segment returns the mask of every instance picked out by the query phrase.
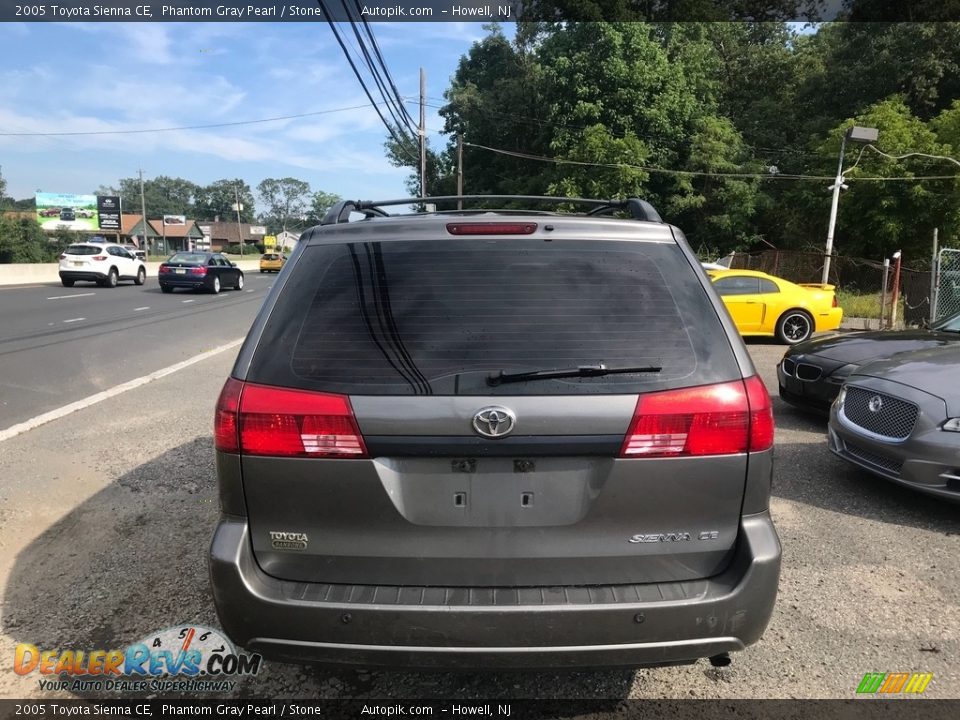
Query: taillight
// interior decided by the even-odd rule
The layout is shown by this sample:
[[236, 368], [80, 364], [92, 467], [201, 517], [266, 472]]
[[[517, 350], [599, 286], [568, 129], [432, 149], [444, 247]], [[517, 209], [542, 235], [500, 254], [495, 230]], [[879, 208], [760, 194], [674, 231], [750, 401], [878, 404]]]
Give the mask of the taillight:
[[834, 294], [832, 298], [832, 307], [834, 308], [838, 307], [838, 301], [836, 295]]
[[772, 445], [773, 435], [772, 406], [762, 382], [755, 376], [747, 380], [644, 394], [639, 397], [633, 418], [621, 449], [620, 457], [666, 457], [732, 454], [768, 449]]
[[109, 256], [102, 255], [98, 255], [91, 258], [96, 261], [100, 261], [107, 260]]
[[233, 378], [228, 378], [220, 394], [216, 407], [214, 429], [215, 447], [220, 451], [235, 453], [239, 451], [238, 415], [240, 398], [243, 387], [243, 383]]
[[164, 264], [161, 264], [158, 270], [158, 274], [165, 274], [171, 272], [172, 272], [172, 268]]
[[775, 427], [771, 400], [766, 388], [759, 376], [755, 375], [744, 380], [750, 412], [750, 439], [749, 450], [753, 452], [767, 450], [773, 446]]
[[279, 388], [253, 384], [244, 384], [231, 378], [224, 387], [216, 410], [215, 429], [216, 447], [221, 450], [249, 455], [299, 457], [354, 458], [366, 457], [366, 449], [347, 396]]
[[195, 268], [190, 268], [189, 273], [190, 275], [205, 276], [207, 273], [207, 267], [193, 267]]
[[449, 223], [446, 227], [448, 232], [453, 235], [526, 235], [533, 234], [537, 227], [537, 223], [514, 223], [492, 222], [474, 222], [472, 223]]
[[59, 255], [59, 260], [63, 260], [67, 258], [66, 254], [63, 254]]

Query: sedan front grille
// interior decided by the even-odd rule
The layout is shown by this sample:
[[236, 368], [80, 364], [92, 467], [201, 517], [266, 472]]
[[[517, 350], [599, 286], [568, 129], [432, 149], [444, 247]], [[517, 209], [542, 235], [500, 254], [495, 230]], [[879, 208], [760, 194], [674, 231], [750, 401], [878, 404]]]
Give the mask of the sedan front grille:
[[906, 439], [911, 433], [918, 417], [918, 408], [915, 404], [886, 394], [873, 391], [862, 387], [851, 386], [847, 388], [842, 414], [853, 424], [879, 436], [897, 440]]
[[796, 363], [792, 359], [784, 358], [782, 362], [782, 368], [785, 375], [789, 376], [793, 376], [795, 371], [795, 367]]
[[901, 461], [878, 454], [860, 447], [847, 441], [844, 445], [848, 454], [864, 462], [898, 475], [901, 473], [903, 463]]
[[816, 381], [821, 377], [822, 369], [818, 366], [808, 363], [798, 363], [796, 367], [796, 377], [801, 380], [806, 381]]

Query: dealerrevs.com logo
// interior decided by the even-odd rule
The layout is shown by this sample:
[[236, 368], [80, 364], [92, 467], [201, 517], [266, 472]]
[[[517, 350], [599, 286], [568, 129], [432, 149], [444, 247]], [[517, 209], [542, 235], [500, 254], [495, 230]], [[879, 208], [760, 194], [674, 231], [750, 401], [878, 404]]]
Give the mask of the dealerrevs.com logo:
[[167, 628], [151, 634], [123, 649], [64, 650], [60, 649], [43, 649], [28, 643], [19, 644], [15, 649], [14, 672], [23, 676], [35, 673], [39, 675], [38, 683], [42, 690], [58, 690], [74, 692], [228, 692], [234, 689], [237, 677], [257, 675], [263, 658], [257, 654], [239, 653], [230, 641], [219, 631], [199, 625], [184, 625]]
[[857, 695], [876, 695], [887, 696], [903, 694], [908, 696], [923, 694], [933, 677], [933, 673], [919, 673], [899, 672], [897, 673], [866, 673], [856, 689]]

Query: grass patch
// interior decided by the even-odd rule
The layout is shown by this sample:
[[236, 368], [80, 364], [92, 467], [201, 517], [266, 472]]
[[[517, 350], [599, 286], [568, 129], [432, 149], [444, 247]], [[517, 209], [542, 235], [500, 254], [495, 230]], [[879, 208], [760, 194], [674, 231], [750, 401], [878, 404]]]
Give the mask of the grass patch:
[[[880, 303], [881, 293], [859, 293], [837, 289], [836, 294], [837, 300], [844, 313], [845, 319], [854, 317], [880, 319]], [[898, 317], [903, 318], [904, 302], [902, 295], [898, 300]], [[886, 313], [889, 317], [889, 304], [891, 299], [888, 292]]]

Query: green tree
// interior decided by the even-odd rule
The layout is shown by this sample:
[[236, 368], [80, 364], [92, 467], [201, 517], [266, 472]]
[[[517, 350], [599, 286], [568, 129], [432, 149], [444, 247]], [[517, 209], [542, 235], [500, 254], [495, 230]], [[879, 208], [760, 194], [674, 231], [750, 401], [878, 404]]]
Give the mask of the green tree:
[[0, 216], [0, 263], [35, 263], [52, 261], [56, 256], [57, 250], [56, 246], [52, 245], [35, 220], [28, 218], [12, 218]]
[[240, 212], [241, 222], [252, 223], [255, 217], [255, 201], [251, 188], [241, 179], [222, 179], [205, 186], [199, 187], [196, 194], [195, 212], [197, 219], [214, 220], [218, 215], [222, 221], [232, 221], [236, 219], [236, 204], [238, 195], [242, 208]]
[[312, 194], [306, 218], [306, 226], [312, 226], [320, 223], [326, 213], [333, 205], [343, 199], [338, 195], [322, 191], [318, 191]]
[[[835, 236], [836, 253], [878, 258], [890, 255], [898, 249], [914, 261], [928, 256], [932, 229], [951, 223], [956, 214], [957, 167], [944, 162], [918, 157], [899, 160], [887, 157], [864, 146], [848, 146], [845, 178], [849, 188], [841, 198]], [[890, 156], [918, 153], [948, 155], [951, 147], [941, 143], [930, 126], [912, 113], [904, 96], [896, 96], [868, 106], [865, 111], [833, 128], [820, 143], [818, 149], [824, 157], [837, 156], [841, 139], [848, 127], [856, 125], [880, 128], [877, 149]], [[817, 225], [826, 231], [830, 203], [822, 191], [808, 189], [798, 201], [816, 209]], [[865, 178], [912, 178], [920, 175], [954, 175], [953, 179], [917, 182], [901, 180], [879, 181]], [[822, 173], [833, 172], [828, 161], [819, 166]]]
[[[184, 179], [165, 176], [160, 176], [150, 179], [144, 179], [143, 194], [148, 219], [159, 218], [163, 215], [184, 215], [190, 218], [194, 213], [194, 201], [199, 188], [195, 183]], [[123, 212], [139, 214], [141, 209], [140, 177], [121, 178], [116, 186], [100, 186], [94, 193], [98, 195], [120, 195]]]
[[265, 206], [261, 219], [267, 226], [269, 233], [274, 234], [279, 231], [286, 231], [291, 225], [300, 223], [304, 220], [311, 194], [309, 183], [290, 177], [280, 179], [268, 178], [258, 184], [257, 189], [259, 195]]

